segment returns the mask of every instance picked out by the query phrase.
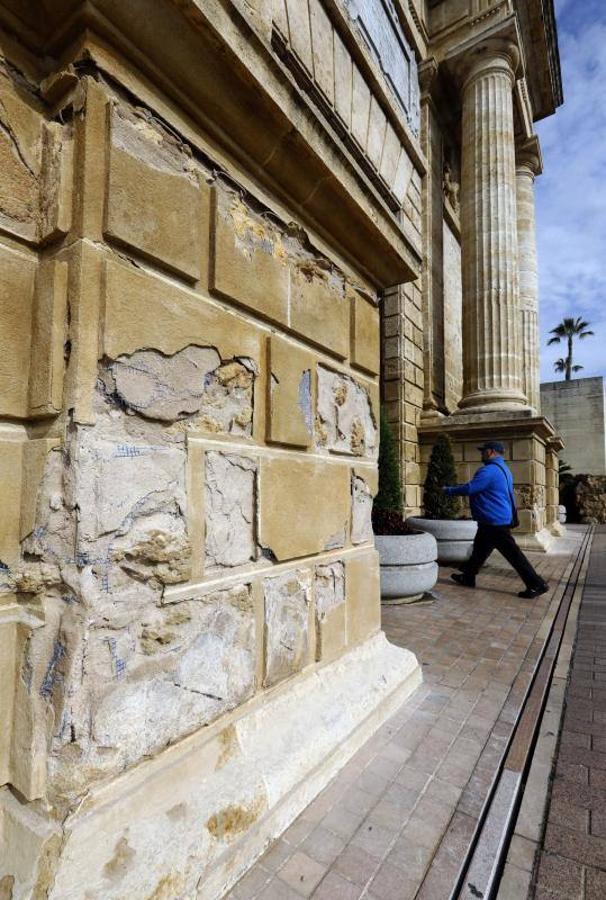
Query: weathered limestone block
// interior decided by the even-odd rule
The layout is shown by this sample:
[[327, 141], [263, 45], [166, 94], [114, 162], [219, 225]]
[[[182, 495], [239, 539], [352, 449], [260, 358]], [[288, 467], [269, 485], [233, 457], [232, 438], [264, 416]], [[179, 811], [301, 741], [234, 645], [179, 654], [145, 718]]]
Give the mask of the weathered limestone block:
[[249, 360], [231, 360], [223, 362], [216, 348], [191, 345], [169, 357], [155, 350], [142, 350], [108, 363], [106, 383], [110, 396], [122, 406], [147, 418], [170, 422], [191, 417], [190, 426], [212, 431], [250, 435], [252, 431], [253, 400], [255, 365]]
[[369, 486], [362, 477], [354, 474], [352, 478], [352, 515], [351, 540], [353, 544], [359, 544], [373, 539], [372, 521], [372, 512], [373, 496]]
[[68, 263], [63, 261], [47, 260], [39, 264], [37, 274], [32, 319], [31, 350], [28, 391], [28, 402], [30, 414], [34, 416], [54, 415], [61, 410], [63, 399], [63, 388], [65, 361], [65, 345], [67, 330]]
[[255, 489], [257, 462], [249, 457], [210, 451], [205, 456], [206, 561], [208, 566], [234, 567], [256, 559], [256, 550], [254, 530], [255, 506]]
[[378, 374], [380, 363], [380, 325], [378, 308], [356, 292], [353, 298], [352, 342], [351, 359], [353, 364], [374, 374]]
[[2, 361], [0, 368], [0, 414], [22, 418], [28, 414], [28, 388], [31, 340], [32, 313], [36, 265], [30, 257], [1, 246], [0, 251], [0, 357]]
[[309, 610], [311, 583], [310, 572], [303, 570], [296, 570], [283, 575], [265, 579], [263, 583], [265, 608], [265, 666], [264, 685], [270, 686], [298, 672], [308, 663], [309, 649]]
[[338, 657], [343, 651], [346, 645], [346, 638], [345, 570], [342, 561], [334, 564], [317, 566], [315, 570], [316, 657], [318, 661], [326, 661]]
[[378, 451], [378, 439], [377, 428], [368, 392], [357, 382], [349, 376], [318, 366], [318, 405], [316, 423], [316, 438], [319, 445], [333, 451], [375, 458]]
[[5, 513], [0, 516], [0, 576], [4, 576], [6, 572], [18, 562], [20, 554], [19, 537], [19, 511], [21, 499], [22, 475], [21, 467], [23, 442], [16, 440], [0, 440], [0, 483], [2, 487], [2, 503]]
[[268, 361], [269, 375], [267, 380], [269, 409], [268, 422], [268, 441], [295, 446], [306, 447], [311, 445], [313, 429], [313, 394], [312, 375], [314, 368], [314, 358], [312, 354], [292, 344], [274, 334], [268, 341]]
[[195, 281], [200, 277], [204, 235], [208, 234], [209, 210], [209, 188], [196, 174], [192, 160], [173, 137], [145, 119], [130, 113], [124, 108], [116, 108], [111, 115], [111, 134], [108, 173], [105, 235], [167, 265]]
[[213, 253], [211, 265], [211, 289], [251, 309], [274, 321], [286, 324], [288, 318], [289, 270], [280, 232], [251, 210], [237, 197], [220, 188], [214, 188], [213, 193], [214, 214], [213, 221]]
[[[103, 332], [103, 352], [108, 359], [115, 360], [141, 352], [141, 348], [154, 349], [167, 358], [188, 347], [215, 348], [226, 368], [216, 370], [218, 382], [230, 392], [235, 385], [242, 389], [240, 372], [228, 365], [238, 362], [248, 370], [259, 371], [263, 361], [262, 352], [265, 340], [260, 331], [253, 323], [206, 300], [134, 267], [108, 260], [105, 267], [105, 326]], [[212, 399], [212, 392], [207, 392], [207, 403]], [[222, 394], [215, 385], [220, 400]], [[243, 403], [242, 414], [244, 418], [245, 407]]]
[[341, 359], [347, 356], [349, 349], [349, 325], [350, 305], [342, 279], [335, 276], [324, 264], [320, 265], [312, 258], [302, 258], [291, 270], [290, 296], [291, 302], [291, 329], [325, 348]]
[[327, 465], [317, 461], [291, 458], [262, 459], [260, 466], [260, 532], [259, 541], [262, 547], [279, 561], [315, 554], [324, 550], [344, 546], [350, 511], [351, 495], [349, 466], [338, 464]]
[[365, 640], [380, 629], [381, 618], [380, 605], [379, 574], [379, 560], [378, 553], [373, 549], [347, 559], [345, 574], [346, 580], [347, 612], [347, 633], [348, 645], [351, 646]]
[[97, 679], [92, 676], [87, 688], [96, 694], [88, 753], [91, 765], [123, 767], [210, 722], [228, 710], [239, 705], [253, 693], [255, 686], [255, 640], [254, 609], [249, 585], [208, 595], [169, 610], [149, 610], [149, 618], [140, 625], [138, 636], [134, 628], [122, 633], [100, 628], [95, 630], [90, 641], [91, 668], [97, 671]]
[[39, 210], [39, 184], [43, 137], [42, 116], [23, 100], [13, 81], [2, 72], [0, 76], [0, 220], [7, 229], [32, 241], [37, 237]]

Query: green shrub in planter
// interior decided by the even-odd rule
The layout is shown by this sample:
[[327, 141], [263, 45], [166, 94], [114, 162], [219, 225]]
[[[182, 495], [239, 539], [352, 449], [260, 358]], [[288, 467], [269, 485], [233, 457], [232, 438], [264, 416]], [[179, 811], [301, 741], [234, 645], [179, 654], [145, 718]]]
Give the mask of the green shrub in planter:
[[381, 408], [380, 421], [380, 440], [378, 466], [378, 475], [379, 489], [373, 503], [372, 521], [374, 533], [378, 535], [402, 535], [414, 533], [405, 523], [402, 514], [403, 507], [401, 482], [397, 448], [391, 428], [387, 420], [385, 412]]
[[448, 496], [441, 491], [444, 486], [456, 485], [457, 481], [457, 476], [451, 441], [447, 435], [443, 434], [439, 436], [431, 452], [424, 489], [424, 501], [425, 517], [430, 519], [453, 520], [461, 517], [461, 502], [458, 496]]

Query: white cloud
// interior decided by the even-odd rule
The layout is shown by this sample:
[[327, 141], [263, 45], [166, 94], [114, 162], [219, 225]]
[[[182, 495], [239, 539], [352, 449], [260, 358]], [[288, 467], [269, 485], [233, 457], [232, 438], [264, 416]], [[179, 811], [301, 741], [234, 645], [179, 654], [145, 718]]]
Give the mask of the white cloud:
[[585, 366], [582, 375], [606, 374], [606, 8], [601, 0], [557, 0], [559, 39], [563, 70], [565, 103], [555, 115], [537, 125], [543, 149], [545, 173], [537, 180], [537, 230], [540, 275], [542, 351], [542, 381], [555, 380], [552, 361], [566, 353], [562, 345], [546, 348], [547, 332], [566, 315], [580, 315], [592, 322], [596, 337], [577, 343], [575, 361]]

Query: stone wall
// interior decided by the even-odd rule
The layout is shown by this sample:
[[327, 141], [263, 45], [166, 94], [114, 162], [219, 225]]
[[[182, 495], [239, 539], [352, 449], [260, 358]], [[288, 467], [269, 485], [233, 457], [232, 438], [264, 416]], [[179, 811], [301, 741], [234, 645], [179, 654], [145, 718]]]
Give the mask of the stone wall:
[[574, 494], [575, 503], [581, 522], [587, 524], [606, 524], [606, 476], [587, 476], [580, 479], [575, 487]]
[[594, 378], [576, 378], [569, 381], [547, 382], [540, 385], [542, 412], [552, 423], [561, 435], [565, 445], [562, 456], [575, 474], [606, 475], [606, 397], [603, 377]]
[[[53, 81], [47, 104], [14, 64], [0, 71], [0, 254], [2, 258], [0, 464], [5, 515], [0, 530], [0, 692], [3, 726], [0, 748], [1, 878], [9, 878], [17, 896], [102, 897], [194, 896], [202, 880], [207, 897], [218, 896], [292, 819], [382, 720], [382, 701], [411, 691], [421, 676], [412, 654], [390, 649], [380, 635], [379, 567], [369, 518], [377, 483], [379, 396], [379, 288], [237, 165], [144, 81], [115, 62], [109, 78], [85, 53], [85, 63]], [[405, 159], [409, 226], [418, 233], [420, 178], [400, 143], [396, 161]], [[249, 843], [234, 859], [225, 856], [244, 835]], [[411, 308], [405, 317], [406, 342], [417, 315]]]
[[418, 433], [423, 405], [424, 376], [423, 365], [424, 336], [423, 331], [422, 294], [418, 283], [414, 282], [386, 292], [383, 302], [383, 397], [387, 416], [399, 445], [405, 515], [418, 515], [420, 510], [420, 462]]

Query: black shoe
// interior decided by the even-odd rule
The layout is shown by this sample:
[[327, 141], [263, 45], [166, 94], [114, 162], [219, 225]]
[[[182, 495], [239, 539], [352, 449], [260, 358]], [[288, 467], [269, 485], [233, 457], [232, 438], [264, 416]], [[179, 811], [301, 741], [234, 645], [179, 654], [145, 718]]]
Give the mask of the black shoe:
[[528, 588], [525, 590], [518, 593], [518, 597], [525, 599], [533, 599], [549, 591], [549, 585], [545, 583], [543, 585], [533, 588]]
[[454, 573], [449, 577], [454, 581], [461, 586], [471, 588], [475, 588], [475, 577], [467, 575], [463, 573]]

